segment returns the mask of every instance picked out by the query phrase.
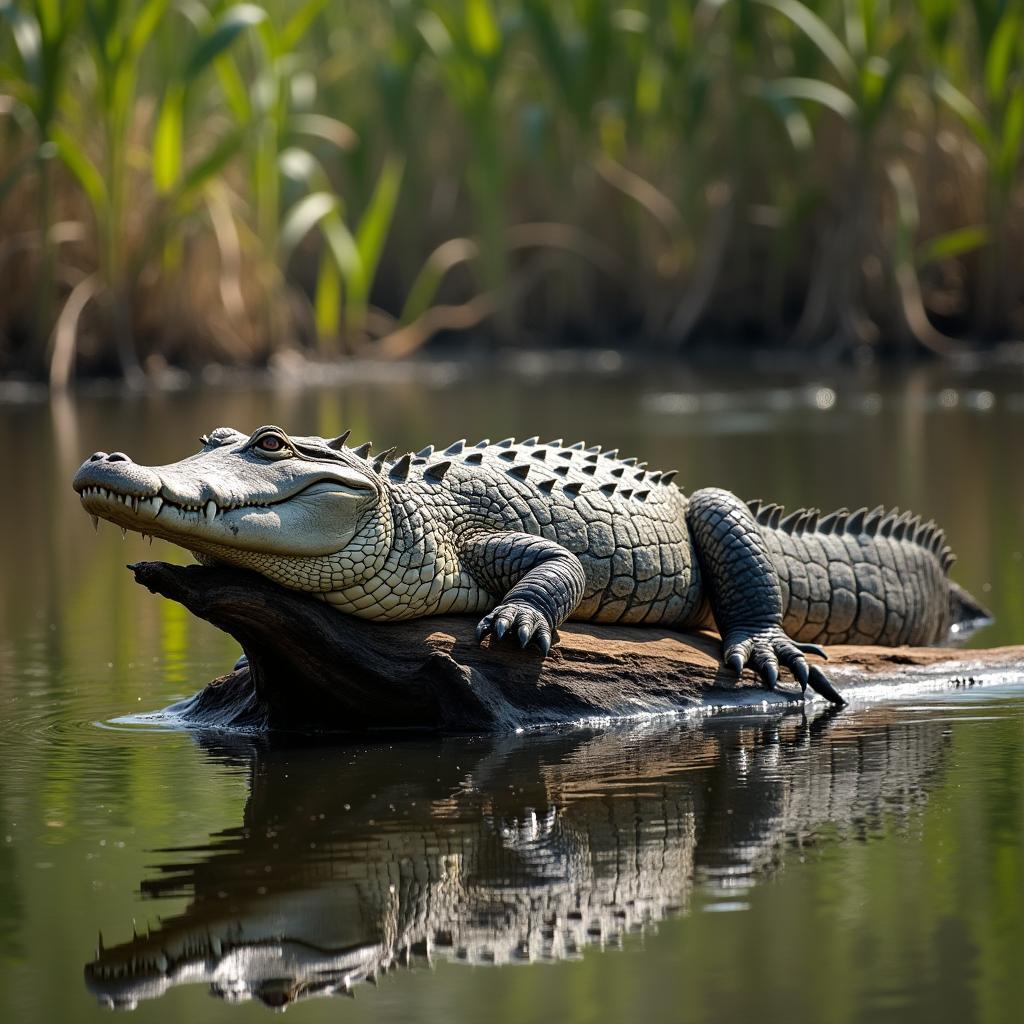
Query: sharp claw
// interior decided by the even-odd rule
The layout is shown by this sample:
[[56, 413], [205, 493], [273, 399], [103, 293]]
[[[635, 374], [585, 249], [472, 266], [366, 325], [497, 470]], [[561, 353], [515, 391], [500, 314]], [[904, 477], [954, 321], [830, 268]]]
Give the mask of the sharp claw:
[[733, 652], [727, 657], [726, 662], [733, 670], [737, 676], [737, 677], [741, 675], [744, 667], [744, 660], [741, 654], [737, 652]]
[[505, 620], [499, 618], [494, 625], [494, 632], [498, 639], [502, 639], [508, 629], [508, 625]]
[[483, 639], [488, 629], [489, 624], [485, 618], [476, 627], [475, 635], [478, 642]]
[[807, 688], [810, 673], [810, 669], [805, 659], [801, 657], [794, 660], [790, 667], [793, 674], [801, 686], [801, 690], [805, 693]]
[[770, 690], [776, 690], [778, 681], [778, 669], [774, 663], [767, 661], [759, 668], [759, 674], [765, 686]]
[[837, 706], [843, 706], [848, 703], [833, 686], [824, 674], [815, 666], [811, 666], [809, 674], [809, 685], [818, 693]]
[[538, 632], [535, 639], [543, 655], [548, 655], [551, 645], [551, 640], [550, 636], [543, 632]]
[[529, 643], [531, 636], [531, 626], [524, 624], [518, 628], [518, 640], [521, 648], [525, 648]]
[[795, 645], [802, 653], [812, 653], [820, 657], [824, 660], [828, 660], [828, 656], [824, 648], [819, 645], [812, 643], [798, 643]]

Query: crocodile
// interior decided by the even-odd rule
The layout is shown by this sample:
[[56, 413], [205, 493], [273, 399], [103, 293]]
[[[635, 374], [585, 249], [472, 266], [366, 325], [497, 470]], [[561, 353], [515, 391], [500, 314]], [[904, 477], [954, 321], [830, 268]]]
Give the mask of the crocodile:
[[121, 527], [182, 545], [202, 564], [226, 564], [251, 569], [285, 587], [315, 595], [341, 611], [367, 619], [396, 620], [448, 613], [481, 615], [476, 636], [494, 643], [507, 635], [548, 654], [558, 626], [567, 619], [719, 631], [725, 663], [738, 675], [748, 666], [768, 689], [778, 688], [781, 666], [789, 670], [806, 696], [808, 686], [837, 705], [844, 700], [809, 654], [825, 657], [823, 644], [927, 645], [989, 616], [947, 573], [955, 558], [935, 523], [896, 509], [785, 510], [778, 504], [742, 500], [724, 489], [704, 488], [686, 496], [674, 482], [675, 471], [663, 472], [599, 446], [528, 438], [424, 448], [398, 456], [393, 448], [373, 455], [370, 441], [351, 448], [348, 432], [334, 438], [291, 436], [278, 426], [265, 424], [249, 434], [221, 426], [200, 438], [201, 450], [171, 465], [148, 467], [119, 452], [95, 452], [81, 465], [72, 482], [86, 511]]

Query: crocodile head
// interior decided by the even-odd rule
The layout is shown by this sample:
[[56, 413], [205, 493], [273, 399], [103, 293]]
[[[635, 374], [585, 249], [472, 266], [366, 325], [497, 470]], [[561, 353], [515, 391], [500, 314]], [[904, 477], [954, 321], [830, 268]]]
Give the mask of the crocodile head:
[[360, 454], [343, 446], [343, 438], [329, 442], [317, 437], [291, 437], [278, 426], [262, 426], [249, 435], [221, 426], [202, 438], [199, 452], [171, 465], [152, 467], [139, 465], [122, 452], [95, 452], [79, 469], [72, 483], [86, 511], [126, 529], [168, 540], [193, 552], [204, 563], [224, 563], [254, 569], [296, 590], [327, 591], [335, 580], [369, 566], [386, 542], [389, 515], [384, 483]]

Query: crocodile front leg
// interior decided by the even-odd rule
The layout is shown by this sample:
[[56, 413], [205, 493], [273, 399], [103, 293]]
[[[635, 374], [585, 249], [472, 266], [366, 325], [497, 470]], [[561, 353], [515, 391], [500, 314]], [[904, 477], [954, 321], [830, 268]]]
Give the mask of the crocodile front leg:
[[521, 647], [526, 647], [533, 639], [545, 654], [549, 651], [556, 627], [568, 617], [582, 598], [586, 582], [583, 566], [575, 555], [557, 543], [530, 534], [509, 532], [493, 535], [470, 542], [461, 552], [463, 563], [482, 586], [499, 600], [497, 606], [479, 622], [476, 633], [479, 640], [492, 631], [499, 640], [510, 630], [515, 632]]
[[739, 673], [749, 663], [767, 688], [776, 688], [780, 663], [790, 669], [804, 691], [808, 685], [834, 703], [846, 703], [818, 667], [808, 665], [804, 652], [824, 653], [817, 645], [796, 643], [782, 630], [783, 608], [780, 582], [760, 529], [746, 504], [728, 491], [710, 488], [693, 493], [687, 509], [687, 523], [704, 579], [714, 618], [723, 640], [724, 660]]

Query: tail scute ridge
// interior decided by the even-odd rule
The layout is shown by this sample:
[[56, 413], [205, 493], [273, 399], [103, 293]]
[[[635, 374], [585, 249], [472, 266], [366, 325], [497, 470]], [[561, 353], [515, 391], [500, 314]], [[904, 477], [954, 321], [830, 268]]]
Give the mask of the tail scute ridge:
[[822, 535], [848, 534], [854, 536], [882, 537], [914, 544], [932, 553], [947, 574], [957, 558], [948, 544], [944, 531], [931, 519], [924, 523], [920, 516], [908, 511], [901, 512], [898, 508], [887, 510], [881, 505], [869, 511], [865, 506], [851, 513], [845, 506], [823, 516], [817, 508], [799, 508], [787, 514], [784, 506], [756, 499], [747, 503], [758, 525], [799, 536], [815, 533]]

